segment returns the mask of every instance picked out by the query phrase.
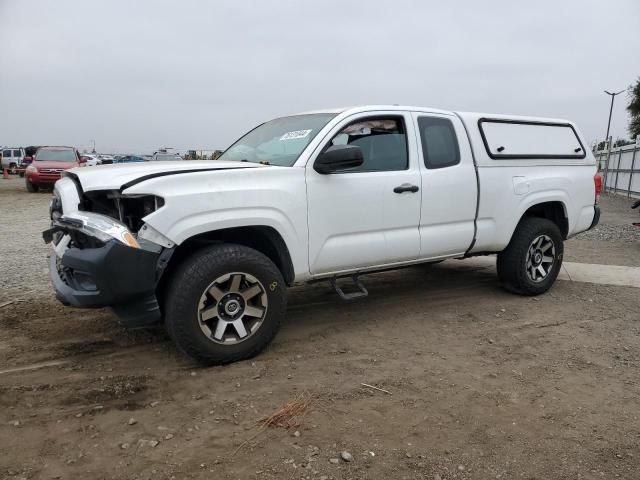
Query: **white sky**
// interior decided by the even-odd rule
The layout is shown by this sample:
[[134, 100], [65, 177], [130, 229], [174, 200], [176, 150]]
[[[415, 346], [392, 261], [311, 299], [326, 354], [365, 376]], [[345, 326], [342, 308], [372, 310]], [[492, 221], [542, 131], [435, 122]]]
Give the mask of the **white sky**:
[[[397, 103], [463, 110], [568, 118], [578, 123], [590, 143], [605, 136], [609, 99], [602, 89], [623, 90], [640, 76], [640, 0], [595, 1], [591, 0], [379, 1], [277, 0], [247, 1], [71, 1], [0, 0], [0, 145], [69, 144], [85, 149], [93, 139], [101, 152], [151, 152], [159, 147], [223, 149], [253, 125], [273, 117], [317, 108], [374, 103]], [[612, 124], [613, 136], [627, 137], [626, 93], [617, 97]]]

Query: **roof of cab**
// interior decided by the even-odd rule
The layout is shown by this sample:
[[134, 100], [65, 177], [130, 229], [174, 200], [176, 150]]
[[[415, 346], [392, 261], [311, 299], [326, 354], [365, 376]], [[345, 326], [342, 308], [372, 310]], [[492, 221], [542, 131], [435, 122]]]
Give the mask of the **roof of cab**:
[[427, 107], [423, 107], [400, 105], [396, 104], [392, 105], [378, 104], [372, 105], [350, 106], [324, 109], [302, 112], [298, 114], [308, 114], [331, 113], [335, 114], [350, 113], [358, 113], [362, 112], [383, 110], [390, 111], [426, 111], [434, 113], [438, 113], [452, 115], [454, 112]]
[[334, 114], [353, 113], [361, 113], [361, 112], [382, 110], [391, 111], [412, 111], [433, 113], [449, 115], [458, 115], [468, 121], [476, 121], [481, 118], [504, 119], [523, 121], [529, 121], [555, 123], [574, 123], [565, 119], [541, 117], [516, 115], [490, 113], [449, 111], [430, 107], [402, 105], [369, 105], [342, 107], [315, 110], [299, 113], [300, 114], [309, 114], [330, 113]]

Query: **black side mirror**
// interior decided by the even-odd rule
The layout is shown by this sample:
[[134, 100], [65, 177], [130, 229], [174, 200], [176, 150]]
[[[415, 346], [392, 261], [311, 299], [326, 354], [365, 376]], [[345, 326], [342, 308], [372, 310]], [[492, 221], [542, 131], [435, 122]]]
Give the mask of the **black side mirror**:
[[321, 174], [326, 174], [357, 167], [362, 165], [364, 160], [361, 148], [353, 145], [336, 145], [330, 147], [318, 156], [314, 164], [314, 169]]

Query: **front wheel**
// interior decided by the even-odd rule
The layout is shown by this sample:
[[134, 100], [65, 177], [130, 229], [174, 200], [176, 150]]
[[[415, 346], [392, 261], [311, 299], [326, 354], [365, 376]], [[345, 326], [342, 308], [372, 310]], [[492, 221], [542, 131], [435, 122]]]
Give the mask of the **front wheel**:
[[524, 295], [536, 295], [541, 294], [549, 290], [555, 281], [561, 269], [563, 254], [563, 239], [560, 231], [556, 224], [547, 219], [534, 217], [525, 217], [519, 223], [507, 248], [498, 254], [497, 263], [498, 276], [503, 286], [509, 291]]
[[168, 289], [165, 307], [165, 321], [169, 334], [180, 349], [204, 365], [223, 364], [245, 359], [254, 356], [267, 346], [276, 334], [286, 310], [286, 286], [280, 272], [270, 259], [256, 250], [239, 245], [221, 244], [199, 250], [181, 264], [175, 272]]
[[35, 193], [39, 191], [39, 186], [32, 183], [27, 179], [26, 180], [26, 188], [29, 193]]

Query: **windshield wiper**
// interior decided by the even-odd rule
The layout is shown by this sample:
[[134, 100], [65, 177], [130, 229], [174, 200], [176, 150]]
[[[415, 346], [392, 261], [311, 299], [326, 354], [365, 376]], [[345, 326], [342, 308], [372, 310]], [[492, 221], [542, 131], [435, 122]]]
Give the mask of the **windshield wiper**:
[[[262, 165], [266, 165], [270, 166], [271, 165], [268, 161], [264, 161], [265, 160], [257, 162]], [[249, 160], [245, 159], [241, 159], [240, 162], [245, 162], [256, 163], [254, 162], [250, 162]]]

